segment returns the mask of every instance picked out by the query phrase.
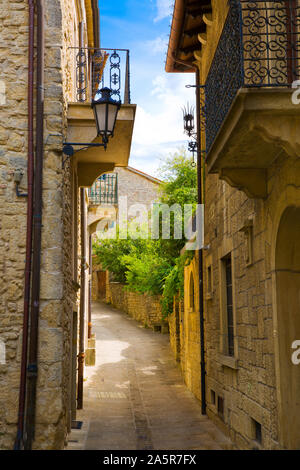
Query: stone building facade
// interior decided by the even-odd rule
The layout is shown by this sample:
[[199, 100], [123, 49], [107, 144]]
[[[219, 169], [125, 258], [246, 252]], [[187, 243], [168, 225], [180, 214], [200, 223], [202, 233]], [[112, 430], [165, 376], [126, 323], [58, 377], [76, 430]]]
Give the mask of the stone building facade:
[[[91, 188], [90, 196], [90, 202], [88, 210], [88, 220], [89, 232], [91, 236], [96, 236], [97, 232], [118, 222], [119, 218], [119, 207], [120, 201], [123, 207], [127, 207], [128, 215], [130, 219], [130, 209], [133, 205], [143, 205], [149, 212], [154, 202], [158, 201], [161, 181], [154, 177], [128, 166], [129, 167], [116, 167], [113, 172], [108, 174], [114, 176], [113, 188], [110, 183], [104, 187], [104, 191], [100, 197], [95, 186]], [[98, 265], [95, 258], [93, 258], [92, 275], [92, 294], [93, 300], [103, 299], [107, 298], [105, 293], [108, 282], [107, 273]], [[112, 192], [114, 196], [114, 205], [106, 201], [111, 201]], [[136, 216], [135, 210], [131, 216]], [[105, 195], [105, 190], [109, 193]], [[138, 210], [138, 206], [134, 207]]]
[[149, 210], [152, 204], [158, 200], [159, 194], [159, 186], [161, 181], [154, 177], [129, 166], [127, 168], [123, 167], [116, 167], [114, 171], [118, 176], [118, 194], [119, 198], [123, 197], [127, 197], [128, 208], [134, 204], [144, 204], [147, 208]]
[[[110, 173], [104, 174], [102, 178], [107, 176], [107, 180], [106, 184], [101, 186], [94, 183], [89, 194], [90, 198], [88, 222], [90, 229], [90, 233], [92, 234], [104, 227], [106, 222], [109, 224], [117, 220], [120, 212], [120, 204], [122, 204], [122, 211], [128, 213], [128, 218], [136, 216], [136, 210], [138, 205], [143, 205], [148, 212], [153, 204], [158, 200], [161, 181], [154, 177], [128, 166], [129, 167], [117, 167]], [[130, 216], [130, 209], [133, 205], [133, 212]]]
[[[206, 412], [232, 439], [240, 449], [298, 449], [300, 444], [299, 417], [300, 367], [292, 356], [300, 336], [299, 298], [300, 286], [299, 262], [300, 192], [299, 136], [295, 131], [300, 125], [300, 107], [293, 98], [293, 80], [299, 79], [298, 68], [286, 59], [279, 65], [274, 56], [265, 57], [263, 49], [252, 56], [251, 47], [246, 49], [245, 44], [256, 44], [247, 20], [252, 14], [252, 21], [267, 47], [273, 41], [279, 45], [284, 36], [285, 42], [282, 51], [285, 58], [297, 53], [295, 45], [299, 39], [298, 25], [300, 14], [300, 2], [259, 2], [216, 0], [199, 2], [198, 11], [191, 12], [184, 31], [194, 28], [195, 36], [182, 35], [182, 25], [186, 4], [176, 0], [167, 65], [168, 72], [195, 72], [197, 83], [206, 87], [197, 96], [201, 125], [198, 130], [199, 157], [205, 156], [205, 180], [203, 172], [201, 178], [205, 209], [205, 248], [203, 252], [203, 286]], [[191, 273], [199, 277], [198, 264], [195, 260], [185, 270], [185, 295], [183, 321], [184, 337], [180, 336], [180, 328], [176, 328], [176, 314], [172, 315], [173, 347], [180, 359], [186, 383], [196, 396], [202, 399], [200, 375], [201, 348], [199, 310], [191, 311], [192, 286]], [[264, 64], [266, 75], [247, 74], [255, 62], [256, 72]], [[271, 30], [281, 14], [285, 20], [280, 31]], [[271, 70], [282, 73], [282, 81], [277, 81]], [[221, 106], [226, 111], [222, 117], [214, 115]], [[244, 63], [233, 54], [243, 54]], [[234, 26], [242, 24], [238, 33]], [[197, 298], [200, 285], [196, 283]], [[268, 26], [268, 35], [262, 28]], [[230, 58], [225, 55], [231, 50]]]
[[126, 290], [126, 286], [120, 283], [111, 281], [108, 276], [107, 280], [106, 301], [114, 307], [126, 313], [131, 317], [142, 324], [145, 328], [149, 328], [164, 333], [168, 332], [168, 324], [162, 317], [161, 299], [159, 295], [155, 296], [144, 293], [143, 294]]
[[[43, 204], [39, 315], [38, 328], [37, 393], [36, 399], [33, 449], [60, 449], [64, 447], [66, 436], [76, 415], [76, 405], [78, 337], [80, 319], [87, 316], [87, 294], [84, 306], [80, 300], [80, 292], [87, 291], [88, 265], [82, 270], [82, 262], [88, 258], [88, 246], [84, 247], [84, 253], [80, 250], [81, 242], [80, 227], [87, 215], [87, 199], [80, 205], [79, 189], [89, 187], [100, 174], [113, 168], [116, 163], [127, 165], [135, 110], [135, 106], [126, 103], [122, 106], [118, 116], [124, 123], [126, 136], [117, 154], [109, 151], [105, 157], [103, 149], [81, 161], [81, 150], [72, 158], [67, 158], [62, 152], [64, 140], [91, 142], [96, 138], [96, 130], [89, 103], [92, 95], [88, 93], [84, 103], [79, 100], [82, 90], [78, 92], [78, 71], [75, 48], [80, 46], [84, 52], [99, 47], [99, 19], [98, 2], [94, 0], [39, 0], [31, 2], [21, 0], [14, 2], [0, 2], [0, 62], [1, 66], [0, 87], [1, 94], [0, 119], [0, 288], [0, 340], [3, 354], [0, 363], [0, 449], [11, 449], [16, 441], [17, 432], [24, 309], [24, 263], [26, 252], [27, 197], [18, 197], [16, 189], [16, 172], [24, 173], [18, 188], [21, 193], [27, 193], [28, 141], [28, 112], [27, 95], [28, 77], [29, 9], [30, 4], [35, 7], [35, 17], [40, 7], [44, 23], [44, 94], [43, 177], [42, 200]], [[26, 435], [29, 430], [25, 428], [20, 445], [26, 444]], [[35, 48], [41, 47], [41, 38], [35, 36]], [[114, 140], [118, 146], [119, 132], [117, 127]], [[36, 78], [34, 78], [34, 97], [36, 98]], [[80, 123], [75, 116], [80, 109]], [[91, 90], [91, 84], [87, 81], [87, 90]]]

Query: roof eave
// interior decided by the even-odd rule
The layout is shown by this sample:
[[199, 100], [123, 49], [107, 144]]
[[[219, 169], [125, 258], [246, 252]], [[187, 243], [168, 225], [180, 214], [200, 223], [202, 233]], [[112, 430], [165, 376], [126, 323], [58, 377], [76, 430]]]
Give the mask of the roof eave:
[[212, 9], [211, 0], [198, 0], [198, 2], [190, 0], [190, 2], [183, 0], [175, 0], [170, 34], [165, 69], [167, 73], [190, 73], [195, 71], [197, 66], [195, 54], [201, 51], [202, 46], [199, 37], [206, 31], [207, 13], [211, 14]]

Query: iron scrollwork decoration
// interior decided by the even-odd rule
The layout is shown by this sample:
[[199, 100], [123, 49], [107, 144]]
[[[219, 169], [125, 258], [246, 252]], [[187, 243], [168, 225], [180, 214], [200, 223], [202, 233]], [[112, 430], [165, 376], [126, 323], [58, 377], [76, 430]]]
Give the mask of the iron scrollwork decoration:
[[77, 94], [76, 92], [78, 102], [85, 102], [87, 98], [87, 86], [88, 81], [87, 77], [88, 73], [87, 68], [87, 53], [85, 49], [80, 49], [76, 55], [76, 82]]
[[289, 86], [292, 82], [300, 77], [299, 59], [300, 43], [299, 39], [300, 17], [300, 4], [298, 0], [286, 0], [264, 1], [260, 0], [252, 1], [241, 0], [242, 18], [243, 42], [244, 64], [244, 74], [245, 86], [257, 87], [264, 86]]
[[243, 86], [243, 73], [242, 66], [243, 62], [242, 55], [242, 44], [240, 22], [240, 11], [239, 2], [235, 0], [230, 2], [230, 7], [220, 40], [206, 81], [205, 94], [206, 126], [206, 151], [208, 152], [221, 126], [238, 91]]
[[89, 189], [88, 193], [89, 197], [89, 203], [92, 205], [101, 205], [105, 204], [112, 205], [116, 205], [118, 202], [118, 174], [103, 174], [94, 182], [93, 186]]
[[193, 157], [192, 164], [191, 162], [192, 167], [196, 166], [195, 159], [195, 154], [198, 151], [197, 132], [195, 132], [195, 126], [194, 121], [195, 123], [194, 112], [194, 107], [189, 105], [189, 103], [187, 103], [187, 105], [182, 109], [183, 113], [184, 133], [190, 138], [195, 139], [188, 142], [188, 150], [192, 153]]
[[292, 83], [300, 78], [300, 0], [275, 0], [271, 1], [255, 0], [229, 0], [229, 11], [207, 79], [205, 88], [206, 92], [205, 108], [206, 114], [206, 152], [209, 152], [216, 137], [240, 88], [279, 87], [291, 87]]
[[[198, 153], [198, 133], [195, 129], [194, 107], [189, 105], [189, 102], [186, 107], [183, 108], [183, 113], [184, 131], [190, 138], [195, 139], [188, 142], [188, 149], [193, 155], [193, 159], [192, 166], [196, 166], [195, 159], [195, 153]], [[199, 88], [200, 98], [200, 137], [200, 151], [201, 155], [205, 154], [205, 149], [203, 151], [202, 138], [206, 129], [206, 117], [205, 94], [205, 86], [193, 85], [187, 85], [188, 88], [192, 88], [195, 87]]]
[[92, 56], [92, 97], [97, 100], [97, 95], [99, 90], [104, 87], [104, 83], [103, 72], [107, 61], [108, 55], [108, 54], [101, 50], [96, 50]]
[[196, 153], [198, 149], [198, 145], [196, 141], [189, 141], [188, 144], [188, 149], [193, 155], [192, 167], [195, 167], [196, 165], [194, 158], [194, 154]]
[[112, 91], [112, 97], [117, 101], [122, 102], [121, 95], [123, 92], [124, 96], [123, 102], [130, 105], [130, 71], [129, 50], [125, 49], [116, 49], [74, 48], [76, 56], [76, 100], [79, 102], [85, 102], [92, 99], [96, 99], [99, 90], [107, 85]]
[[116, 96], [121, 103], [121, 96], [120, 92], [121, 86], [121, 81], [120, 60], [120, 55], [115, 50], [112, 55], [111, 53], [110, 60], [110, 88], [112, 91], [112, 95], [116, 100]]

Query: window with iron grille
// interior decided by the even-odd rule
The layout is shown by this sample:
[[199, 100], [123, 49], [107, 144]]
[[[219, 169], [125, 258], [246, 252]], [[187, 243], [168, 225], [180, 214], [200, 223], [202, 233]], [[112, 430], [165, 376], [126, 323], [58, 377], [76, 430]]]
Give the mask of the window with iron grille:
[[214, 56], [205, 84], [205, 104], [202, 113], [202, 125], [206, 130], [206, 151], [209, 153], [238, 93], [241, 88], [264, 88], [269, 87], [290, 88], [293, 82], [300, 79], [300, 50], [299, 46], [300, 36], [300, 0], [228, 0], [230, 7]]
[[229, 253], [223, 260], [225, 271], [226, 295], [226, 302], [227, 324], [227, 342], [228, 348], [227, 352], [229, 356], [234, 356], [234, 329], [233, 306], [233, 299], [232, 276], [232, 257]]
[[118, 174], [105, 174], [100, 176], [89, 190], [89, 205], [118, 205]]

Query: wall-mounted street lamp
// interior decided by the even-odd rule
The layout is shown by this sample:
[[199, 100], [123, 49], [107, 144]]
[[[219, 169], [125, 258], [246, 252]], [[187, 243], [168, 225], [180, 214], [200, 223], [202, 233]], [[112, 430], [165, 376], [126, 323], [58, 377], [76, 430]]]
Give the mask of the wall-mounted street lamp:
[[183, 114], [184, 128], [184, 132], [190, 137], [193, 135], [194, 131], [194, 107], [190, 106], [189, 107], [189, 102], [186, 107], [183, 108]]
[[63, 152], [67, 157], [63, 163], [63, 167], [66, 160], [74, 155], [74, 146], [80, 146], [81, 150], [90, 147], [102, 147], [106, 150], [109, 137], [113, 137], [117, 116], [119, 110], [121, 106], [121, 102], [111, 99], [111, 90], [108, 88], [102, 88], [99, 92], [102, 96], [97, 100], [92, 100], [91, 106], [93, 110], [96, 123], [97, 132], [97, 136], [102, 136], [102, 143], [94, 143], [64, 142]]
[[195, 140], [188, 143], [188, 150], [193, 153], [193, 158], [192, 167], [196, 166], [194, 153], [195, 154], [196, 153], [198, 149], [197, 140], [197, 132], [195, 132], [194, 127], [195, 129], [194, 120], [194, 107], [189, 105], [189, 102], [186, 107], [183, 108], [183, 114], [184, 132], [189, 136], [187, 137], [191, 137]]

